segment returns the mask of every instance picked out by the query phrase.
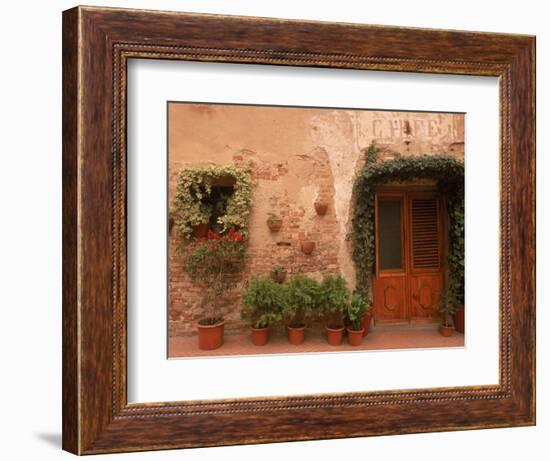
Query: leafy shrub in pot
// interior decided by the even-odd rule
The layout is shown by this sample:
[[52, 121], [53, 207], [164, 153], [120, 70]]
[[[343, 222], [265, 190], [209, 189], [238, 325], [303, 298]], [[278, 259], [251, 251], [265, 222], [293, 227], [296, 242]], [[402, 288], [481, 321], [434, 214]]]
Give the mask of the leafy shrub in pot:
[[246, 246], [243, 235], [231, 229], [227, 234], [222, 235], [209, 231], [206, 239], [189, 244], [183, 269], [189, 276], [192, 282], [203, 287], [200, 307], [205, 315], [198, 323], [199, 345], [200, 349], [210, 350], [219, 348], [223, 343], [224, 319], [219, 315], [220, 300], [226, 292], [236, 286], [238, 274], [242, 272], [244, 267]]
[[241, 318], [250, 324], [252, 340], [255, 345], [262, 345], [266, 344], [269, 338], [269, 328], [278, 322], [282, 319], [282, 309], [285, 302], [286, 288], [267, 277], [258, 277], [250, 280], [246, 285], [242, 293], [243, 305], [241, 312]]
[[286, 297], [283, 309], [283, 317], [286, 321], [289, 340], [292, 344], [301, 344], [304, 339], [304, 332], [307, 320], [311, 319], [318, 315], [320, 294], [320, 287], [318, 283], [311, 278], [304, 275], [296, 275], [290, 279], [286, 286]]
[[362, 343], [364, 329], [361, 326], [361, 321], [369, 306], [368, 300], [358, 293], [354, 293], [352, 296], [350, 301], [347, 306], [346, 315], [349, 325], [347, 329], [348, 335], [348, 343], [353, 346], [358, 346]]
[[324, 276], [320, 286], [320, 306], [321, 314], [325, 322], [328, 343], [335, 346], [341, 344], [344, 329], [343, 316], [350, 299], [351, 294], [346, 281], [341, 275], [331, 275]]

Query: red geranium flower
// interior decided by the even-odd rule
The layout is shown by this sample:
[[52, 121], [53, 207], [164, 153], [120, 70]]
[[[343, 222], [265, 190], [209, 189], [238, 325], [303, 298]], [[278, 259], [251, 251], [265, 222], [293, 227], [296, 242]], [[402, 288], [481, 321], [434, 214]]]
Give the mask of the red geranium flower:
[[207, 236], [208, 234], [208, 239], [215, 240], [219, 240], [221, 239], [220, 235], [216, 233], [209, 230]]

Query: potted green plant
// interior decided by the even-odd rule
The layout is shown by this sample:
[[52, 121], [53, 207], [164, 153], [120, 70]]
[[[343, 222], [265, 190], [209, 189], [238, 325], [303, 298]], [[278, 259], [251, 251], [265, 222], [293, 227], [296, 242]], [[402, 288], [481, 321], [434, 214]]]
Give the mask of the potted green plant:
[[368, 332], [369, 332], [370, 326], [374, 317], [374, 307], [371, 302], [368, 302], [368, 307], [362, 318], [361, 322], [361, 326], [363, 329], [363, 337], [367, 336]]
[[221, 299], [226, 292], [236, 286], [238, 279], [238, 274], [244, 269], [245, 251], [245, 243], [242, 234], [231, 229], [226, 235], [222, 235], [209, 231], [205, 240], [195, 242], [190, 245], [185, 259], [184, 270], [189, 276], [192, 282], [203, 287], [202, 298], [200, 306], [204, 313], [197, 326], [198, 332], [199, 348], [205, 350], [217, 349], [223, 344], [224, 320], [219, 311]]
[[352, 294], [351, 300], [347, 305], [347, 309], [346, 314], [348, 322], [347, 332], [348, 334], [348, 341], [351, 346], [359, 346], [362, 342], [364, 329], [361, 326], [361, 321], [369, 306], [368, 300], [357, 292]]
[[447, 337], [453, 336], [452, 335], [454, 328], [451, 320], [454, 314], [457, 309], [457, 305], [456, 290], [452, 281], [443, 293], [440, 300], [438, 305], [438, 309], [442, 316], [442, 324], [440, 328], [440, 332], [442, 336]]
[[284, 302], [285, 290], [284, 286], [267, 277], [258, 277], [250, 280], [246, 285], [242, 293], [243, 307], [241, 310], [241, 318], [249, 323], [251, 328], [251, 338], [254, 345], [258, 346], [262, 346], [268, 343], [270, 327], [277, 322], [281, 320], [282, 314], [282, 309]]
[[304, 275], [296, 275], [287, 282], [286, 291], [286, 297], [283, 309], [283, 316], [286, 320], [289, 343], [298, 345], [304, 342], [306, 321], [314, 317], [318, 312], [320, 288], [319, 284], [311, 278]]
[[343, 317], [346, 307], [350, 300], [350, 291], [348, 288], [346, 280], [340, 275], [331, 275], [325, 275], [321, 283], [320, 290], [320, 307], [322, 315], [325, 321], [325, 325], [328, 343], [333, 346], [337, 346], [341, 344], [344, 330]]
[[267, 224], [271, 232], [277, 232], [281, 229], [283, 222], [282, 218], [281, 218], [277, 215], [273, 213], [271, 213], [268, 218], [267, 220]]
[[272, 268], [271, 275], [272, 279], [276, 282], [280, 284], [284, 282], [286, 278], [286, 273], [285, 268], [281, 265], [276, 265]]

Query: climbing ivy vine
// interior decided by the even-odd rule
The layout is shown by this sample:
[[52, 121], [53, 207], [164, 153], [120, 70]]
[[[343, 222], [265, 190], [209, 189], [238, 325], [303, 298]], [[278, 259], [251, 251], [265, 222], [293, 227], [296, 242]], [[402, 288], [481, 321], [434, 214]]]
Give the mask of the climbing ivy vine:
[[354, 186], [354, 214], [353, 221], [354, 255], [357, 277], [357, 289], [371, 300], [371, 282], [375, 261], [375, 186], [391, 182], [403, 182], [423, 178], [436, 180], [438, 189], [444, 194], [449, 218], [448, 278], [446, 290], [448, 295], [452, 295], [454, 304], [463, 304], [464, 300], [464, 164], [456, 158], [444, 155], [398, 156], [390, 160], [380, 160], [377, 148], [373, 142], [364, 152], [365, 162], [363, 167], [356, 176]]

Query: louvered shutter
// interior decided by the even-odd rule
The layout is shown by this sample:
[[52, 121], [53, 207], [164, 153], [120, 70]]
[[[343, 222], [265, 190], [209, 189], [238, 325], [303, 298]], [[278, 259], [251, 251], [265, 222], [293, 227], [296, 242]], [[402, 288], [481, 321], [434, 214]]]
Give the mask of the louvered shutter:
[[411, 201], [411, 219], [412, 261], [413, 269], [438, 269], [440, 265], [440, 254], [439, 211], [439, 202], [437, 198], [413, 198]]

